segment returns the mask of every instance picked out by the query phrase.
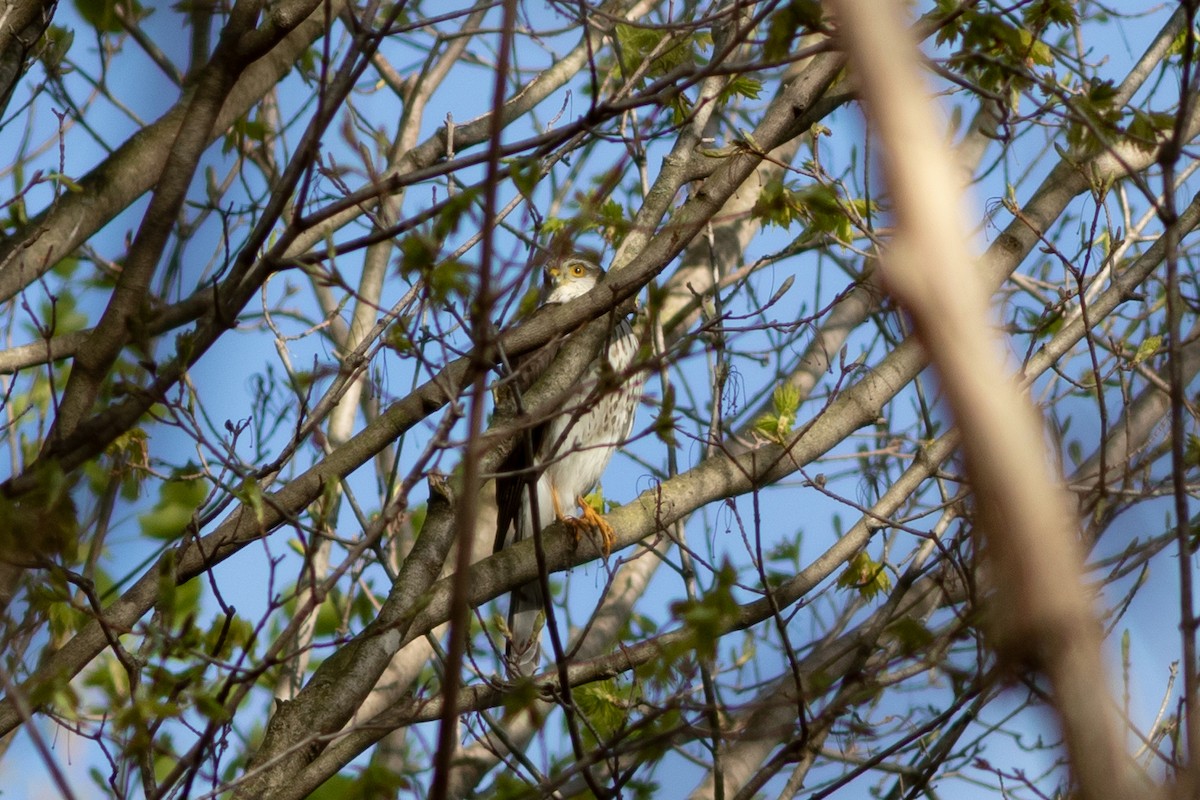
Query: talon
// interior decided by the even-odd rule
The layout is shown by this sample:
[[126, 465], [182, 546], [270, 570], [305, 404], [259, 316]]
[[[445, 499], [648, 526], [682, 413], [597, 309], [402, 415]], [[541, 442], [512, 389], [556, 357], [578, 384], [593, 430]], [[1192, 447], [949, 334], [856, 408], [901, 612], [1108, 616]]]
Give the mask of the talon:
[[598, 535], [603, 554], [606, 558], [610, 555], [616, 538], [613, 528], [602, 518], [598, 512], [581, 497], [577, 497], [576, 502], [582, 514], [579, 518], [567, 518], [566, 521], [575, 535], [577, 542], [585, 532], [594, 535]]

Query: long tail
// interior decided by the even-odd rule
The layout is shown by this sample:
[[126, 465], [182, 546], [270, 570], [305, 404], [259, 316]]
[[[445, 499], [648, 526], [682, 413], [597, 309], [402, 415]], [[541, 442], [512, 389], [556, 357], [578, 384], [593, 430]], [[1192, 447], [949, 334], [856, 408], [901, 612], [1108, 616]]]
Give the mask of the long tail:
[[[535, 580], [518, 587], [510, 593], [508, 619], [509, 639], [506, 645], [506, 662], [511, 675], [528, 678], [539, 668], [541, 652], [540, 640], [546, 617], [544, 600], [539, 581]], [[531, 507], [530, 490], [537, 492], [538, 515], [543, 521], [543, 528], [554, 519], [553, 502], [544, 483], [540, 480], [520, 487], [520, 494], [511, 528], [517, 541], [532, 538], [534, 534], [533, 516]]]
[[516, 675], [527, 678], [536, 672], [540, 661], [540, 639], [545, 620], [544, 604], [539, 581], [533, 581], [520, 586], [511, 593], [509, 601], [508, 626], [510, 635], [506, 648], [506, 660], [511, 671]]

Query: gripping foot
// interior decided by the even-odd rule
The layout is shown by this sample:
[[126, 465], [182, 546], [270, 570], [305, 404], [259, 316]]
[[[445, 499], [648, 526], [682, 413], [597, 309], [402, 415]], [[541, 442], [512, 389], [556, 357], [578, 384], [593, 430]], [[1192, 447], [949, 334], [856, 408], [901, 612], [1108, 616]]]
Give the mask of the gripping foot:
[[561, 516], [561, 520], [573, 533], [577, 543], [585, 534], [597, 537], [604, 556], [608, 558], [616, 539], [614, 529], [581, 497], [577, 497], [576, 501], [581, 513], [579, 517]]

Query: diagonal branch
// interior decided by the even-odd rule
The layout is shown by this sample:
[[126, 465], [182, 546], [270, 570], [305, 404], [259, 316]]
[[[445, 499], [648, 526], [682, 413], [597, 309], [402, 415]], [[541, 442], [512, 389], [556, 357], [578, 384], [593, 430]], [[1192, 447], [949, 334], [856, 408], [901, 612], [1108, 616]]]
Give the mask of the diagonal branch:
[[867, 104], [884, 147], [883, 166], [898, 214], [896, 238], [882, 265], [889, 289], [911, 312], [918, 335], [939, 371], [948, 403], [961, 429], [967, 469], [977, 501], [977, 529], [983, 535], [994, 570], [995, 612], [1002, 655], [1019, 660], [1028, 659], [1047, 673], [1052, 683], [1075, 774], [1084, 797], [1140, 798], [1145, 792], [1121, 744], [1102, 665], [1100, 630], [1082, 583], [1082, 561], [1070, 499], [1049, 466], [1040, 419], [1002, 366], [996, 334], [982, 322], [989, 316], [984, 288], [973, 271], [960, 199], [921, 79], [914, 42], [897, 46], [895, 31], [904, 27], [897, 4], [868, 12], [857, 3], [831, 2], [838, 15], [839, 30], [859, 72]]

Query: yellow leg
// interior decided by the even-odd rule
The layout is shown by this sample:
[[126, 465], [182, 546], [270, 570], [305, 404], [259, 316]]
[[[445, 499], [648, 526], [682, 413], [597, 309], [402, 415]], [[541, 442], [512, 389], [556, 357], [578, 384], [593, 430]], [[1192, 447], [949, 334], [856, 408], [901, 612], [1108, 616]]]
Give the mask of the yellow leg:
[[615, 533], [611, 526], [581, 497], [577, 497], [576, 501], [582, 514], [579, 518], [562, 516], [559, 517], [573, 532], [577, 541], [586, 533], [599, 536], [602, 552], [606, 558], [611, 552], [615, 539]]
[[580, 517], [575, 517], [565, 514], [560, 504], [558, 493], [553, 486], [550, 494], [555, 517], [571, 530], [577, 542], [586, 534], [599, 536], [601, 548], [606, 559], [609, 555], [615, 542], [615, 533], [611, 526], [581, 497], [576, 497], [576, 502], [581, 512]]
[[565, 522], [570, 519], [574, 519], [564, 513], [559, 502], [557, 490], [552, 487], [550, 494], [553, 509], [555, 517], [559, 520]]

